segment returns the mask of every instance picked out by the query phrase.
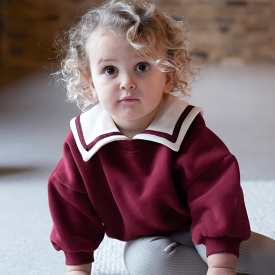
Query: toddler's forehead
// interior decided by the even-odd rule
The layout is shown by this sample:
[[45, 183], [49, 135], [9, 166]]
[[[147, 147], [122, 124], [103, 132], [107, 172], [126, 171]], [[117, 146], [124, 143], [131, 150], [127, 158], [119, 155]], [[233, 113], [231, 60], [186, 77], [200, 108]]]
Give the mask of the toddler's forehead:
[[[131, 45], [130, 41], [127, 38], [126, 33], [120, 30], [110, 29], [108, 29], [104, 27], [97, 27], [91, 34], [87, 43], [86, 46], [87, 55], [89, 56], [89, 52], [92, 53], [92, 49], [100, 44], [101, 40], [104, 36], [104, 40], [109, 38], [110, 48], [112, 44], [116, 38], [121, 39], [125, 39], [136, 53], [138, 55], [152, 61], [161, 58], [165, 57], [166, 49], [165, 45], [163, 43], [159, 43], [153, 48], [148, 50], [148, 46], [146, 41], [142, 37], [137, 41], [139, 45], [141, 45], [146, 49], [146, 53], [144, 57], [144, 51], [140, 51]], [[147, 53], [150, 52], [150, 54]]]
[[90, 36], [87, 42], [90, 43], [99, 39], [106, 35], [114, 38], [115, 37], [121, 37], [126, 39], [126, 33], [121, 32], [123, 31], [109, 29], [102, 27], [97, 27], [90, 35]]
[[86, 44], [86, 52], [88, 56], [93, 53], [97, 51], [98, 47], [102, 47], [107, 51], [111, 50], [115, 45], [116, 44], [116, 40], [117, 38], [121, 39], [125, 39], [126, 43], [127, 43], [131, 44], [127, 41], [126, 35], [112, 31], [100, 28], [101, 29], [96, 30], [90, 35], [89, 39]]

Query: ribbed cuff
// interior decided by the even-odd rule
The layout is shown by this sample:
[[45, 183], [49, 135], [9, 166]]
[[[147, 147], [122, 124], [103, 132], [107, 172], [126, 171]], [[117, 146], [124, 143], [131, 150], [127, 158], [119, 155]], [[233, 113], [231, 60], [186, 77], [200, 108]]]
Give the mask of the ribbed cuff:
[[204, 238], [203, 243], [206, 247], [206, 255], [207, 257], [212, 254], [221, 253], [230, 253], [236, 255], [238, 258], [239, 256], [239, 250], [240, 244], [242, 240], [237, 238], [226, 237], [222, 237], [220, 238]]
[[94, 261], [93, 251], [92, 253], [88, 252], [80, 252], [74, 253], [66, 252], [64, 251], [66, 261], [65, 262], [66, 265], [79, 265], [91, 263]]

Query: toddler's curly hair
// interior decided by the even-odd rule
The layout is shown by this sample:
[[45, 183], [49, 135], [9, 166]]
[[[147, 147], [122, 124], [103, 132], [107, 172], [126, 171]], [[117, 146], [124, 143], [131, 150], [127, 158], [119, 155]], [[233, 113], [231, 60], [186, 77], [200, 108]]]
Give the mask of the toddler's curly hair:
[[[82, 16], [78, 24], [71, 27], [69, 31], [65, 33], [64, 37], [55, 36], [55, 45], [58, 53], [58, 57], [61, 62], [61, 68], [56, 74], [58, 80], [64, 81], [67, 91], [67, 96], [69, 101], [76, 101], [79, 108], [83, 111], [87, 109], [97, 101], [91, 87], [83, 75], [90, 76], [89, 59], [87, 55], [86, 46], [91, 35], [96, 29], [101, 28], [125, 35], [129, 42], [139, 55], [150, 60], [163, 72], [174, 72], [173, 87], [171, 92], [178, 92], [178, 96], [188, 95], [191, 90], [191, 85], [195, 80], [195, 76], [199, 73], [199, 69], [191, 65], [189, 34], [186, 25], [183, 20], [177, 20], [166, 14], [159, 11], [155, 5], [142, 1], [135, 1], [129, 2], [121, 0], [110, 0], [98, 8], [91, 9], [86, 14]], [[156, 52], [159, 45], [164, 45], [166, 52], [166, 56], [160, 59], [152, 54]]]

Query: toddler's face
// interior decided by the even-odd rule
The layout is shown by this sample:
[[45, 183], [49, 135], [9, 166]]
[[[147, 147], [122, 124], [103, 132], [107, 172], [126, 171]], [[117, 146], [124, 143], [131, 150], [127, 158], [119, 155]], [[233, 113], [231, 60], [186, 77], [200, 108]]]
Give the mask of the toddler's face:
[[91, 77], [90, 82], [94, 88], [100, 103], [103, 107], [111, 116], [115, 122], [120, 127], [124, 123], [146, 120], [151, 122], [155, 115], [162, 101], [164, 93], [170, 93], [172, 86], [171, 81], [172, 73], [166, 73], [162, 72], [136, 53], [124, 36], [118, 36], [110, 32], [106, 31], [104, 32], [97, 32], [93, 34], [90, 41], [87, 46], [87, 52], [90, 62]]

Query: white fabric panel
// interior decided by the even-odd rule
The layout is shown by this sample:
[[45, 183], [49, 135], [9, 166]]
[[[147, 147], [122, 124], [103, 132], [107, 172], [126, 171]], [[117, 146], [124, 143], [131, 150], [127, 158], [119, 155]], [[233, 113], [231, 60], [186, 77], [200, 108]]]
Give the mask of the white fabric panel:
[[108, 113], [104, 110], [100, 104], [98, 104], [88, 111], [81, 114], [80, 119], [81, 124], [84, 137], [85, 141], [87, 145], [93, 142], [97, 137], [107, 133], [114, 132], [119, 132], [119, 131], [114, 122]]
[[96, 144], [91, 150], [87, 151], [84, 149], [80, 141], [77, 131], [75, 122], [75, 118], [71, 120], [71, 127], [74, 137], [76, 141], [77, 146], [81, 154], [84, 161], [87, 162], [101, 147], [110, 142], [120, 140], [124, 140], [128, 139], [127, 137], [122, 135], [118, 136], [111, 136], [103, 139], [96, 143]]
[[[170, 141], [165, 138], [153, 135], [147, 134], [140, 134], [135, 136], [134, 139], [138, 139], [147, 140], [159, 143], [164, 145], [168, 147], [174, 151], [179, 151], [181, 144], [188, 129], [195, 118], [201, 111], [202, 113], [202, 109], [198, 107], [194, 107], [183, 122], [177, 139], [175, 143], [174, 143]], [[149, 128], [146, 130], [149, 130], [150, 126]]]
[[176, 123], [182, 113], [189, 104], [186, 101], [180, 100], [171, 95], [168, 95], [163, 102], [163, 103], [160, 107], [158, 112], [156, 116], [152, 122], [148, 127], [146, 130], [160, 131], [161, 132], [167, 133], [171, 135], [173, 132]]

